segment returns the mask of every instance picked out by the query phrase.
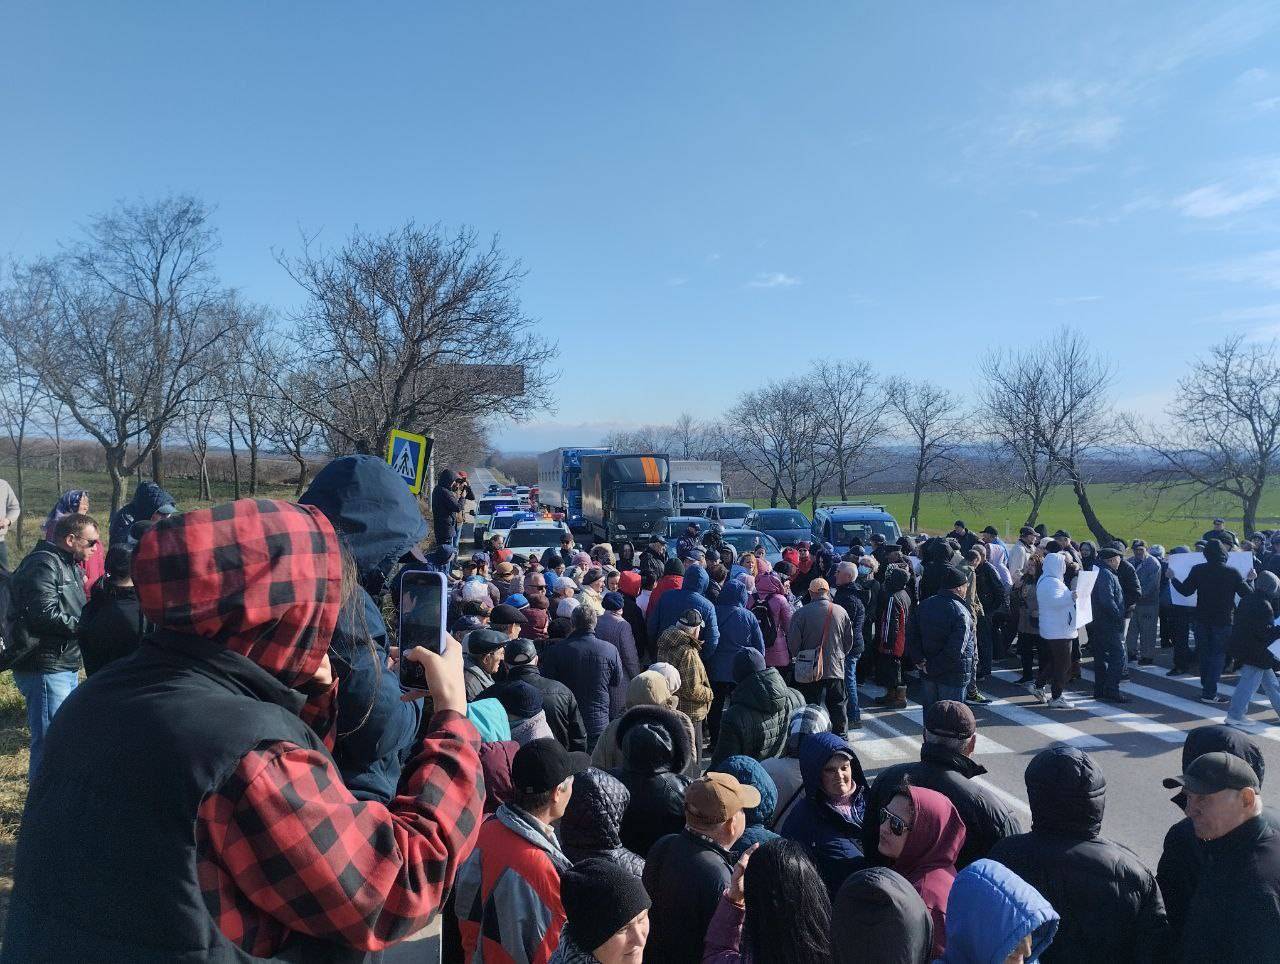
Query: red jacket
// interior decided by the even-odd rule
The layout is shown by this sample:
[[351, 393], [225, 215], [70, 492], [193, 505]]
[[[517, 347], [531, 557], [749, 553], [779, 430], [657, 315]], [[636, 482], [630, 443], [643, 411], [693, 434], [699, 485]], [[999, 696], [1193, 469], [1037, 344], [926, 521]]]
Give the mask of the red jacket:
[[653, 613], [661, 596], [669, 589], [678, 589], [682, 587], [683, 581], [683, 575], [664, 575], [658, 581], [651, 592], [645, 614], [647, 619]]

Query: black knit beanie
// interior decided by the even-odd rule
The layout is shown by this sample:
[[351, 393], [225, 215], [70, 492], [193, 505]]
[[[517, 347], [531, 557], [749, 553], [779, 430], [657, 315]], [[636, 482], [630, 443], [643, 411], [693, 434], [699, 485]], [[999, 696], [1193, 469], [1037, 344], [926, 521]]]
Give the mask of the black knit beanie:
[[560, 875], [560, 895], [567, 919], [566, 925], [571, 937], [580, 949], [590, 954], [652, 904], [640, 878], [606, 858], [593, 857], [583, 860]]

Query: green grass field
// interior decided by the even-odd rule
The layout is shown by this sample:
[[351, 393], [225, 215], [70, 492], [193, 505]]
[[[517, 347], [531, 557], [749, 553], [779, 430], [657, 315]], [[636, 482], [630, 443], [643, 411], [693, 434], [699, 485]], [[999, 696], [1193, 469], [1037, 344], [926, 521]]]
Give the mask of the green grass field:
[[[1109, 531], [1126, 539], [1139, 538], [1171, 548], [1180, 544], [1191, 544], [1210, 528], [1214, 516], [1227, 518], [1228, 526], [1243, 537], [1240, 507], [1226, 499], [1201, 501], [1199, 505], [1176, 510], [1178, 500], [1167, 495], [1157, 502], [1152, 488], [1137, 484], [1091, 486], [1089, 492], [1095, 511]], [[926, 493], [922, 498], [919, 529], [924, 532], [938, 535], [950, 530], [956, 519], [962, 519], [975, 531], [993, 523], [1008, 538], [1014, 538], [1027, 516], [1028, 503], [1020, 501], [1009, 502], [1002, 493], [978, 490], [961, 499]], [[1045, 523], [1050, 532], [1063, 527], [1077, 540], [1091, 538], [1071, 488], [1061, 487], [1045, 501], [1037, 521]], [[883, 504], [905, 531], [909, 522], [911, 493], [888, 493], [851, 497]], [[1280, 528], [1280, 487], [1265, 492], [1257, 522], [1259, 528]], [[811, 506], [805, 502], [799, 509], [811, 516]], [[768, 506], [768, 499], [752, 502], [758, 507]]]

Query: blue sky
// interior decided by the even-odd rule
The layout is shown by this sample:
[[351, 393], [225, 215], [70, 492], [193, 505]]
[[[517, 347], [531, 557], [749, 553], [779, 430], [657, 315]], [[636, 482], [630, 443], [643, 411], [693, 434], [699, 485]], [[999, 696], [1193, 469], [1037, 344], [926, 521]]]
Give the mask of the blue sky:
[[575, 4], [129, 3], [8, 4], [0, 69], [0, 254], [44, 253], [115, 199], [190, 191], [217, 205], [221, 276], [253, 298], [287, 310], [299, 295], [270, 252], [297, 249], [300, 227], [336, 243], [355, 225], [377, 231], [412, 217], [495, 232], [528, 269], [523, 304], [560, 348], [564, 372], [550, 405], [526, 426], [499, 425], [496, 441], [515, 450], [594, 440], [613, 426], [715, 414], [743, 388], [801, 370], [812, 357], [867, 357], [881, 369], [967, 391], [986, 352], [1029, 345], [1066, 326], [1081, 331], [1121, 369], [1116, 404], [1157, 413], [1192, 356], [1233, 331], [1270, 339], [1280, 324], [1280, 6], [1265, 3]]

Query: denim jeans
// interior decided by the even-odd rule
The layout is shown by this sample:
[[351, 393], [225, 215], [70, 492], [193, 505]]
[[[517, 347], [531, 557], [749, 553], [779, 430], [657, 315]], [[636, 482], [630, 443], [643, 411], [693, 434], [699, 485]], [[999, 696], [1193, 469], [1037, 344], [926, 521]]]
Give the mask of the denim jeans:
[[1280, 717], [1280, 683], [1274, 671], [1250, 665], [1241, 666], [1238, 680], [1227, 715], [1230, 720], [1243, 721], [1247, 715], [1251, 699], [1261, 684], [1275, 711]]
[[40, 765], [44, 739], [51, 721], [62, 703], [76, 686], [78, 681], [78, 673], [69, 671], [47, 673], [20, 671], [14, 670], [13, 675], [15, 683], [26, 702], [30, 741], [29, 782], [34, 780]]
[[860, 721], [860, 713], [857, 676], [858, 656], [846, 655], [845, 678], [847, 694], [848, 721]]
[[1195, 632], [1203, 697], [1213, 697], [1217, 695], [1218, 683], [1223, 671], [1225, 660], [1225, 646], [1231, 632], [1231, 624], [1212, 624], [1196, 621]]
[[934, 703], [945, 700], [964, 701], [967, 688], [966, 684], [954, 685], [947, 685], [938, 683], [926, 678], [922, 680], [921, 704], [925, 710]]

